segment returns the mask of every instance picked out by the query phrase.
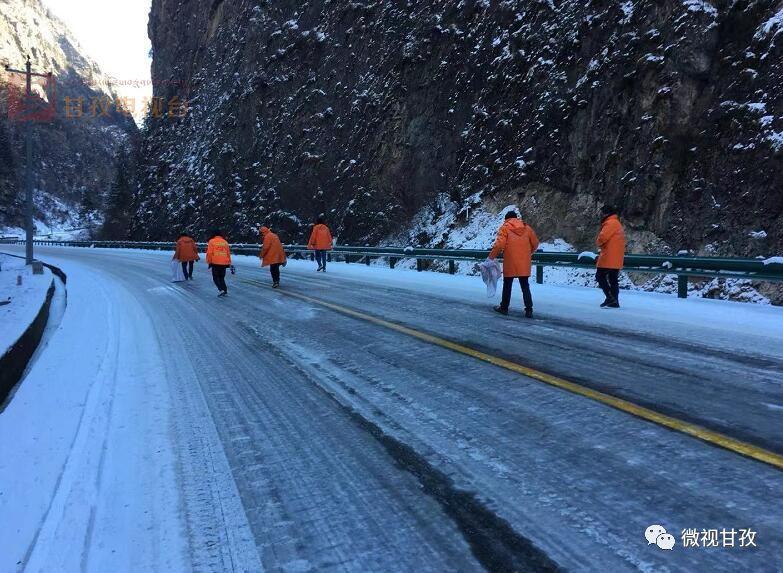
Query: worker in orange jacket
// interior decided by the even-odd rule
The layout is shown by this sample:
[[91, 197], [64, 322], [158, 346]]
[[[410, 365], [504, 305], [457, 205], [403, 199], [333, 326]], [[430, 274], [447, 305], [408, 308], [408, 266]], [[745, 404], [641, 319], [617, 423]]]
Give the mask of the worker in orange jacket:
[[308, 242], [308, 249], [315, 251], [315, 258], [318, 265], [317, 272], [321, 271], [326, 272], [327, 256], [327, 252], [333, 249], [333, 239], [329, 227], [326, 225], [323, 217], [319, 217], [312, 230], [310, 238]]
[[285, 251], [279, 237], [268, 227], [264, 226], [260, 228], [260, 233], [262, 241], [262, 248], [259, 254], [261, 259], [262, 267], [269, 266], [272, 277], [274, 289], [280, 287], [280, 267], [285, 266], [287, 259]]
[[596, 279], [605, 296], [605, 300], [600, 306], [604, 308], [619, 308], [619, 273], [623, 266], [626, 243], [623, 226], [619, 219], [617, 209], [610, 205], [602, 207], [602, 217], [601, 228], [597, 238], [596, 243], [600, 250], [596, 265], [597, 266]]
[[211, 234], [206, 253], [206, 261], [212, 272], [213, 281], [219, 291], [218, 297], [222, 297], [227, 295], [228, 291], [225, 279], [227, 269], [231, 266], [231, 261], [230, 248], [228, 243], [220, 230], [215, 230]]
[[197, 246], [193, 238], [187, 233], [181, 233], [178, 238], [173, 259], [181, 262], [183, 273], [186, 280], [193, 280], [193, 274], [194, 262], [200, 260]]
[[539, 241], [534, 229], [519, 219], [517, 213], [510, 210], [505, 216], [505, 221], [499, 230], [489, 258], [493, 261], [502, 251], [503, 255], [503, 269], [504, 279], [501, 305], [494, 308], [496, 312], [507, 315], [510, 304], [511, 293], [514, 279], [518, 279], [522, 289], [525, 308], [525, 317], [532, 318], [533, 304], [529, 283], [532, 265], [532, 254], [539, 247]]

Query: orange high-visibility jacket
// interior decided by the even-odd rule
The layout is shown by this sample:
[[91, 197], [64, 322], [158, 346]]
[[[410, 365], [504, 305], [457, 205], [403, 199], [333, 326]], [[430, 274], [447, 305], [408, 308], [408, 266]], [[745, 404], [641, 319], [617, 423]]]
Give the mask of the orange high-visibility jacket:
[[605, 219], [602, 223], [600, 232], [596, 240], [596, 244], [600, 249], [600, 253], [596, 265], [599, 268], [616, 269], [623, 269], [625, 247], [626, 245], [624, 231], [623, 227], [617, 215], [611, 215]]
[[195, 242], [191, 237], [183, 236], [177, 240], [174, 258], [182, 262], [187, 262], [200, 260], [197, 246]]
[[259, 255], [262, 263], [262, 267], [268, 266], [274, 264], [284, 264], [287, 260], [284, 248], [278, 236], [267, 227], [262, 227], [261, 232], [263, 239], [262, 249]]
[[208, 265], [230, 266], [231, 262], [230, 250], [228, 242], [222, 237], [216, 236], [209, 241], [206, 256], [206, 261]]
[[333, 239], [329, 228], [324, 224], [317, 224], [313, 227], [308, 244], [308, 249], [313, 250], [332, 250], [333, 246]]
[[532, 253], [539, 247], [539, 241], [533, 228], [516, 218], [506, 220], [500, 228], [489, 258], [494, 259], [503, 251], [503, 269], [504, 277], [527, 277], [531, 276]]

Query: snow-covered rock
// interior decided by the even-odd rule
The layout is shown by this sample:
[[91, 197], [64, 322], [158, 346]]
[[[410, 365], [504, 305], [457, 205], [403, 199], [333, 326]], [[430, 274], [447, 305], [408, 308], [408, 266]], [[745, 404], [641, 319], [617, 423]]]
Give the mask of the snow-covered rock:
[[[783, 174], [777, 135], [783, 131], [779, 35], [779, 6], [773, 2], [757, 3], [752, 10], [718, 1], [684, 0], [601, 2], [506, 1], [248, 3], [237, 0], [188, 4], [188, 19], [181, 18], [182, 3], [154, 0], [150, 19], [154, 76], [182, 79], [184, 87], [158, 85], [160, 97], [188, 96], [194, 105], [184, 121], [151, 123], [143, 146], [136, 234], [139, 238], [168, 238], [175, 228], [190, 226], [196, 233], [218, 224], [239, 240], [252, 239], [254, 222], [267, 221], [290, 243], [306, 239], [311, 219], [325, 213], [341, 243], [370, 244], [420, 226], [417, 219], [428, 210], [447, 220], [428, 226], [433, 235], [417, 237], [415, 243], [438, 243], [450, 217], [472, 219], [477, 197], [488, 213], [513, 203], [544, 237], [561, 238], [578, 249], [591, 248], [601, 205], [616, 202], [625, 216], [629, 241], [642, 252], [701, 252], [709, 246], [715, 254], [758, 256], [759, 242], [747, 236], [747, 229], [764, 227], [768, 234], [764, 248], [783, 247], [782, 204], [773, 193]], [[454, 228], [445, 241], [469, 245]]]

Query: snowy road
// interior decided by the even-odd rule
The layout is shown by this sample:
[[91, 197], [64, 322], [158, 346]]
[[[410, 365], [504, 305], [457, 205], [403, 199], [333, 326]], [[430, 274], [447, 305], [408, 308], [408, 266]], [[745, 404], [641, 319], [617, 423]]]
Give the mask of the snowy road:
[[[400, 324], [582, 384], [777, 453], [783, 453], [783, 336], [780, 310], [722, 303], [698, 307], [697, 318], [714, 313], [724, 317], [695, 325], [662, 316], [644, 295], [630, 296], [626, 315], [579, 309], [590, 290], [536, 288], [537, 318], [533, 321], [491, 314], [479, 287], [473, 299], [463, 294], [467, 279], [333, 264], [326, 275], [316, 274], [309, 263], [296, 263], [283, 270], [283, 293], [268, 289], [268, 272], [241, 258], [227, 299], [220, 301], [202, 263], [193, 284], [169, 284], [166, 254], [75, 249], [40, 249], [38, 255], [75, 276], [91, 276], [116, 298], [106, 301], [120, 326], [147, 340], [124, 350], [123, 361], [133, 363], [135, 350], [157, 365], [144, 384], [169, 404], [161, 417], [166, 443], [157, 448], [173, 452], [175, 464], [158, 475], [176, 485], [183, 554], [159, 569], [304, 571], [313, 570], [368, 571], [572, 570], [577, 571], [779, 571], [783, 546], [782, 471], [540, 382], [285, 293], [303, 295]], [[752, 528], [757, 534], [754, 547], [682, 547], [681, 531]], [[678, 539], [673, 552], [646, 543], [644, 529], [658, 522]], [[88, 554], [106, 550], [106, 541], [88, 543], [73, 559], [82, 566], [104, 562]], [[50, 523], [49, 544], [68, 538]], [[32, 541], [32, 563], [47, 563]], [[744, 324], [731, 316], [759, 316]]]

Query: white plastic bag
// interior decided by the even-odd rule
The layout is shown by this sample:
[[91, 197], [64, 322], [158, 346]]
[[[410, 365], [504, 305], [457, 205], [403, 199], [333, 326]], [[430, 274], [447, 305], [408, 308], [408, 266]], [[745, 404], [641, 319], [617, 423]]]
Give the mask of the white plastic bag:
[[499, 279], [502, 275], [502, 269], [496, 260], [487, 259], [487, 260], [479, 264], [482, 279], [487, 288], [487, 297], [490, 298], [495, 296], [497, 291], [497, 284]]
[[185, 281], [185, 277], [182, 269], [182, 265], [180, 261], [175, 259], [171, 261], [172, 282], [181, 282]]

